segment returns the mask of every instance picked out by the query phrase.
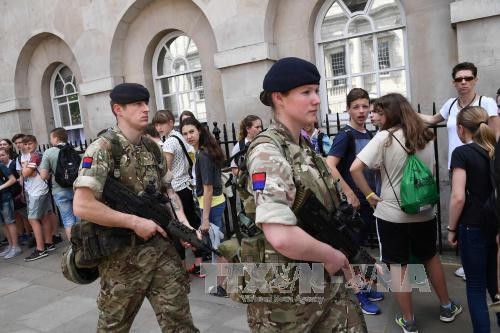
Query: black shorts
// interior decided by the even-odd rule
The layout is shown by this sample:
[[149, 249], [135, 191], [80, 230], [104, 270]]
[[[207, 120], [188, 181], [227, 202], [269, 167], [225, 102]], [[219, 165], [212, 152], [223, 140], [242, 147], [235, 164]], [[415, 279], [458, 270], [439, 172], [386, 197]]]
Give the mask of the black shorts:
[[405, 265], [409, 263], [410, 258], [410, 254], [417, 258], [420, 262], [425, 262], [431, 259], [436, 253], [437, 227], [436, 219], [423, 222], [403, 223], [396, 223], [390, 222], [377, 218], [376, 223], [381, 255], [381, 261], [387, 264], [401, 264]]

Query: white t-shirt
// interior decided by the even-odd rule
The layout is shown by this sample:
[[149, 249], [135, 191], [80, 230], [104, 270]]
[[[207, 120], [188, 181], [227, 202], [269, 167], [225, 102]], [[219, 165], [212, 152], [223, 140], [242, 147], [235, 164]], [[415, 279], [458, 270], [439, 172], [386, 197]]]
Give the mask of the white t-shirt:
[[174, 136], [180, 139], [184, 145], [187, 152], [194, 152], [194, 148], [186, 142], [182, 135], [178, 131], [172, 130], [167, 138], [163, 144], [162, 148], [164, 152], [169, 153], [173, 155], [172, 165], [171, 167], [173, 179], [172, 180], [172, 189], [177, 192], [182, 190], [191, 184], [191, 178], [189, 174], [189, 163], [187, 158], [180, 144], [179, 140], [173, 137]]
[[[24, 181], [24, 191], [30, 196], [40, 196], [48, 193], [49, 189], [47, 183], [41, 178], [40, 173], [40, 168], [38, 164], [37, 172], [35, 176], [31, 177], [23, 177]], [[29, 162], [31, 158], [31, 154], [21, 154], [21, 163], [27, 161]], [[22, 168], [20, 162], [19, 164], [19, 159], [16, 159], [16, 169], [21, 176], [21, 170]], [[41, 162], [41, 157], [40, 160]]]
[[[456, 97], [448, 99], [446, 102], [441, 108], [439, 112], [446, 121], [447, 119], [448, 141], [448, 169], [449, 169], [451, 160], [451, 156], [454, 149], [459, 146], [463, 144], [459, 138], [457, 134], [456, 127], [456, 118], [459, 111], [458, 108], [458, 101]], [[498, 109], [495, 100], [489, 97], [481, 96], [478, 98], [470, 105], [474, 106], [480, 106], [485, 109], [490, 117], [498, 115]], [[479, 99], [481, 99], [481, 104], [479, 105]]]
[[[239, 141], [238, 141], [233, 148], [231, 153], [231, 157], [232, 157], [238, 153], [239, 151], [240, 153]], [[236, 168], [239, 166], [237, 166], [234, 158], [231, 162], [230, 167], [232, 168]], [[249, 141], [246, 137], [244, 140], [245, 145], [248, 144]]]
[[[371, 169], [380, 170], [381, 182], [381, 192], [380, 196], [382, 200], [375, 209], [374, 216], [383, 220], [395, 223], [401, 223], [422, 222], [430, 220], [434, 217], [434, 207], [417, 214], [407, 214], [402, 211], [398, 203], [398, 198], [400, 201], [400, 186], [402, 178], [404, 166], [407, 159], [407, 153], [396, 140], [392, 139], [390, 146], [384, 147], [389, 138], [389, 132], [384, 130], [377, 133], [369, 142], [357, 156], [361, 161]], [[429, 141], [423, 150], [417, 151], [416, 155], [428, 166], [430, 170], [434, 171], [434, 156], [433, 141]], [[404, 132], [400, 129], [393, 133], [404, 147], [405, 144]], [[386, 175], [388, 174], [394, 190], [393, 189]], [[396, 200], [394, 192], [397, 196]], [[387, 172], [384, 169], [384, 165]]]

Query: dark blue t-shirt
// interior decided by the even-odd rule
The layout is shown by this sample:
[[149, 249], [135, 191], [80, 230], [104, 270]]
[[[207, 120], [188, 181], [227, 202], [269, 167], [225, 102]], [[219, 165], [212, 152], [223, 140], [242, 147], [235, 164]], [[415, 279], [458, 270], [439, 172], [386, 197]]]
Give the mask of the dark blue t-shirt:
[[[0, 176], [1, 174], [0, 181], [0, 185], [2, 185], [5, 183], [4, 179], [8, 179], [11, 174], [10, 170], [4, 165], [5, 164], [0, 163]], [[7, 189], [5, 189], [1, 191], [0, 198], [1, 202], [7, 202], [11, 200], [12, 200], [11, 192]]]
[[[341, 130], [335, 137], [328, 155], [340, 158], [340, 161], [337, 168], [342, 177], [356, 194], [361, 203], [367, 203], [364, 195], [356, 186], [349, 170], [357, 155], [368, 143], [371, 140], [372, 136], [368, 131], [365, 133], [360, 132], [347, 125], [343, 128]], [[367, 168], [365, 168], [363, 172], [368, 183], [372, 189], [376, 189], [375, 173]], [[348, 132], [352, 133], [352, 137], [354, 140], [350, 139]]]

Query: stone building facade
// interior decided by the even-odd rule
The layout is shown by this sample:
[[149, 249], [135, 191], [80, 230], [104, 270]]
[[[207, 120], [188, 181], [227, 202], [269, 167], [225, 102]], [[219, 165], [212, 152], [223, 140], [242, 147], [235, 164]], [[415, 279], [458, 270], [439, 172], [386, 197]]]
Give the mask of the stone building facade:
[[250, 113], [270, 119], [270, 111], [258, 101], [264, 74], [276, 59], [288, 56], [303, 57], [317, 64], [322, 74], [322, 120], [329, 113], [342, 112], [345, 93], [353, 86], [365, 87], [373, 97], [393, 90], [404, 94], [415, 104], [421, 104], [423, 111], [430, 112], [433, 100], [438, 105], [454, 94], [450, 75], [451, 67], [459, 61], [473, 61], [479, 68], [479, 93], [492, 96], [500, 84], [500, 45], [497, 34], [500, 29], [500, 1], [492, 0], [254, 0], [1, 0], [0, 38], [2, 47], [0, 51], [0, 137], [10, 137], [16, 132], [33, 133], [42, 142], [48, 142], [48, 131], [57, 126], [63, 126], [70, 130], [72, 139], [94, 138], [97, 132], [114, 123], [108, 95], [113, 86], [122, 82], [140, 82], [153, 93], [150, 103], [151, 117], [157, 109], [168, 108], [175, 111], [190, 110], [207, 122], [238, 123], [241, 118]]

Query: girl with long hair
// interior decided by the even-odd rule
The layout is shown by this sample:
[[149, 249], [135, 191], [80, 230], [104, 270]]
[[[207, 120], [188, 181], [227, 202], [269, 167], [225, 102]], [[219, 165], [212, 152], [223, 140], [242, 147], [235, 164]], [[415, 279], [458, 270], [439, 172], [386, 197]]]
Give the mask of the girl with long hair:
[[[198, 198], [199, 206], [202, 211], [201, 225], [199, 229], [202, 233], [208, 234], [210, 230], [212, 237], [220, 236], [223, 232], [223, 224], [222, 219], [226, 203], [225, 197], [222, 191], [223, 187], [221, 179], [221, 168], [224, 161], [224, 155], [219, 145], [216, 140], [210, 133], [207, 128], [194, 118], [190, 117], [184, 119], [180, 126], [180, 130], [188, 143], [193, 146], [196, 152], [196, 159], [194, 164], [196, 184], [196, 194]], [[219, 285], [214, 293], [216, 296], [226, 296], [225, 290]], [[217, 258], [213, 258], [213, 263]], [[215, 229], [211, 224], [216, 226]]]
[[[469, 106], [462, 109], [457, 115], [457, 134], [464, 145], [458, 147], [453, 151], [450, 165], [452, 172], [452, 190], [449, 206], [448, 241], [454, 247], [458, 246], [466, 278], [466, 289], [470, 315], [475, 333], [490, 332], [490, 323], [485, 292], [488, 291], [493, 301], [498, 292], [497, 271], [497, 248], [496, 237], [498, 233], [498, 219], [495, 214], [494, 193], [495, 184], [492, 180], [492, 161], [495, 151], [496, 140], [494, 132], [488, 125], [488, 114], [484, 109], [478, 106]], [[500, 327], [500, 313], [497, 313], [497, 323]]]
[[[411, 290], [406, 273], [409, 262], [410, 254], [423, 263], [440, 302], [440, 321], [451, 322], [462, 311], [462, 307], [449, 299], [444, 272], [439, 257], [436, 253], [436, 224], [434, 206], [415, 214], [407, 214], [400, 208], [398, 196], [405, 163], [409, 154], [416, 154], [430, 170], [434, 170], [433, 134], [418, 116], [405, 97], [395, 92], [376, 99], [373, 110], [379, 114], [379, 125], [381, 129], [357, 156], [350, 169], [354, 181], [374, 210], [382, 261], [390, 266], [392, 282], [403, 282], [392, 287], [402, 313], [395, 316], [396, 323], [406, 332], [418, 332], [411, 305]], [[381, 191], [380, 196], [374, 193], [375, 190], [368, 185], [363, 173], [365, 167], [381, 170]]]

